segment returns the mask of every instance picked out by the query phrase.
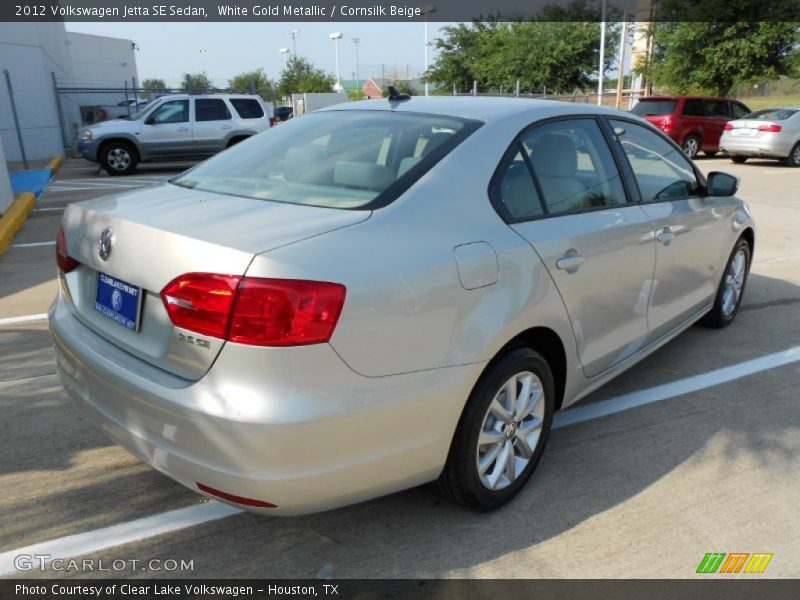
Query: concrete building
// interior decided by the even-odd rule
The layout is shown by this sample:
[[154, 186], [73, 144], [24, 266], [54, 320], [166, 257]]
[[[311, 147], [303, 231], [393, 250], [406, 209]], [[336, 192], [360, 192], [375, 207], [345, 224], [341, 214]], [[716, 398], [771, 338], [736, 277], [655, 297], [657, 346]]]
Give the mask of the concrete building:
[[[0, 22], [0, 71], [7, 71], [11, 83], [26, 156], [30, 160], [49, 158], [64, 153], [65, 145], [71, 143], [75, 130], [82, 124], [81, 105], [105, 102], [105, 98], [93, 97], [89, 94], [79, 97], [58, 97], [54, 85], [54, 78], [59, 87], [108, 87], [123, 88], [126, 82], [132, 87], [132, 79], [137, 77], [134, 45], [132, 41], [66, 32], [63, 22]], [[8, 87], [4, 75], [0, 80], [0, 133], [7, 161], [19, 161], [23, 157], [17, 137]], [[115, 94], [114, 103], [124, 99], [124, 94]], [[59, 115], [59, 101], [63, 118], [63, 129]]]

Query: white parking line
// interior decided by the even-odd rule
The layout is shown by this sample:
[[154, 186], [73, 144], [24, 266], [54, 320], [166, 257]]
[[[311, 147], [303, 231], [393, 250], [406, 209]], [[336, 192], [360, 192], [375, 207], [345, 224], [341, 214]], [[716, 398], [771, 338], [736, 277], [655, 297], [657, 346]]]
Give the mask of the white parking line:
[[[205, 523], [241, 513], [240, 509], [213, 501], [134, 520], [91, 531], [39, 543], [0, 554], [0, 576], [19, 575], [14, 562], [17, 556], [37, 554], [58, 558], [70, 558], [85, 555]], [[800, 361], [800, 345], [785, 350], [644, 390], [568, 410], [555, 416], [553, 427], [559, 428], [603, 417], [655, 402], [677, 397], [764, 371]]]
[[48, 313], [41, 313], [37, 314], [26, 315], [14, 317], [0, 318], [0, 326], [43, 320], [48, 320]]
[[56, 243], [53, 239], [53, 241], [26, 243], [12, 244], [11, 247], [14, 248], [27, 248], [56, 245]]

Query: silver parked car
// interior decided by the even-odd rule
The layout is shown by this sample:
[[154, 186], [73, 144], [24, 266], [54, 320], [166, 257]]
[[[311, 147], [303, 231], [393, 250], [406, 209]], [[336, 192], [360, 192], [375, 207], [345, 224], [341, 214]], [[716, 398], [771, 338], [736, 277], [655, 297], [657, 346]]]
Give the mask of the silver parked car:
[[730, 121], [725, 126], [720, 143], [721, 149], [728, 153], [734, 163], [743, 163], [749, 158], [776, 158], [793, 167], [800, 167], [800, 107], [761, 109], [738, 120]]
[[737, 178], [719, 172], [704, 178], [676, 144], [640, 118], [595, 106], [515, 99], [417, 98], [358, 102], [306, 115], [244, 142], [159, 187], [68, 206], [58, 238], [57, 259], [61, 290], [49, 314], [63, 386], [114, 440], [157, 469], [209, 497], [272, 514], [294, 514], [327, 509], [433, 481], [452, 500], [480, 510], [497, 509], [521, 489], [541, 457], [554, 414], [627, 369], [697, 321], [721, 328], [732, 321], [741, 302], [754, 245], [754, 226], [746, 203], [736, 198]]
[[163, 95], [129, 117], [100, 122], [81, 129], [78, 134], [77, 148], [85, 159], [101, 164], [110, 175], [126, 175], [134, 172], [139, 162], [204, 159], [256, 134], [269, 129], [273, 123], [271, 107], [258, 96], [234, 94], [189, 95]]

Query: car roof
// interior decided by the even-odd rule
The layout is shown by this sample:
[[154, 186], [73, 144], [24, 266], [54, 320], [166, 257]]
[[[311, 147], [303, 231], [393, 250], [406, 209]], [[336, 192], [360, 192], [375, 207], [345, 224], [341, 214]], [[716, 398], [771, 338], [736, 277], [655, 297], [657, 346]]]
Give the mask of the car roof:
[[318, 112], [329, 111], [365, 110], [427, 113], [488, 122], [518, 116], [533, 119], [561, 115], [587, 114], [630, 115], [621, 111], [585, 103], [524, 98], [490, 97], [472, 97], [436, 96], [434, 97], [412, 97], [406, 100], [394, 101], [385, 98], [373, 100], [354, 101], [323, 108]]
[[732, 98], [711, 96], [695, 95], [657, 95], [653, 96], [649, 96], [638, 99], [641, 101], [675, 100], [685, 99], [700, 100], [730, 101], [739, 101]]
[[194, 98], [198, 99], [211, 98], [222, 98], [226, 97], [231, 98], [253, 98], [260, 99], [260, 96], [254, 94], [238, 93], [220, 93], [194, 94], [185, 93], [181, 94], [167, 94], [161, 95], [156, 99], [185, 99]]

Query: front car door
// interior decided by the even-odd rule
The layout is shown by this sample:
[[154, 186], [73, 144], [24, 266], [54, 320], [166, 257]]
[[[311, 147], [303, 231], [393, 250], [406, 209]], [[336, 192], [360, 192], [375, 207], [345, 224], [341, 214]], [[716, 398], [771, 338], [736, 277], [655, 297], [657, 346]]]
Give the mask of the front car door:
[[703, 150], [718, 151], [720, 139], [726, 123], [731, 120], [728, 101], [724, 100], [707, 100], [704, 100], [705, 115], [704, 122]]
[[150, 158], [161, 158], [165, 159], [193, 155], [194, 146], [190, 124], [190, 103], [188, 99], [176, 99], [174, 100], [167, 100], [151, 111], [142, 124], [141, 137], [141, 143], [144, 154]]
[[498, 209], [511, 226], [531, 244], [547, 268], [562, 297], [572, 325], [585, 375], [591, 377], [597, 375], [639, 350], [647, 338], [646, 312], [655, 260], [655, 250], [650, 221], [639, 205], [629, 203], [615, 159], [610, 151], [599, 120], [593, 117], [573, 117], [535, 125], [522, 133], [509, 150], [492, 183], [492, 197]]
[[652, 221], [656, 248], [656, 265], [648, 316], [649, 332], [648, 343], [657, 340], [670, 331], [697, 317], [713, 300], [716, 289], [715, 274], [720, 258], [719, 251], [723, 244], [725, 215], [704, 194], [704, 189], [690, 160], [671, 142], [645, 125], [622, 119], [610, 119], [615, 135], [630, 164], [642, 201], [642, 207]]
[[222, 98], [197, 98], [193, 100], [195, 108], [195, 118], [193, 124], [193, 136], [196, 152], [202, 156], [209, 156], [224, 149], [229, 135], [233, 129], [233, 119], [227, 104]]

